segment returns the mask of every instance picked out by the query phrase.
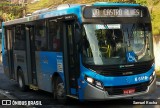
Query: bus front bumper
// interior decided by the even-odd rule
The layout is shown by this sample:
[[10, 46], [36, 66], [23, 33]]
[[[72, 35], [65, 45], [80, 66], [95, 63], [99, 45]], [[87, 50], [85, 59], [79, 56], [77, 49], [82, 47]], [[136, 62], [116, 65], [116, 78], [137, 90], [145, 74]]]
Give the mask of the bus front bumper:
[[146, 90], [141, 92], [136, 92], [132, 94], [129, 94], [125, 95], [127, 94], [115, 95], [109, 95], [107, 91], [101, 90], [89, 84], [87, 85], [84, 91], [84, 99], [89, 100], [94, 100], [92, 101], [97, 100], [101, 100], [114, 99], [125, 98], [137, 96], [148, 94], [149, 94], [155, 91], [156, 87], [156, 78], [154, 78], [154, 79], [150, 85], [149, 84]]

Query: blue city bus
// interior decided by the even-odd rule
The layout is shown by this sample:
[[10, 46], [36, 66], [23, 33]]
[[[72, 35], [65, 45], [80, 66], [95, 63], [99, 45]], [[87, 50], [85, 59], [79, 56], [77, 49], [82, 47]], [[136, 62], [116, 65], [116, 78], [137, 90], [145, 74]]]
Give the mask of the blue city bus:
[[53, 98], [60, 100], [66, 99], [69, 97], [81, 100], [100, 100], [125, 98], [143, 95], [151, 93], [156, 89], [156, 80], [153, 47], [151, 20], [147, 7], [138, 4], [122, 3], [97, 2], [92, 4], [65, 4], [53, 9], [45, 9], [36, 11], [32, 15], [10, 21], [4, 22], [2, 24], [2, 49], [4, 72], [11, 79], [17, 81], [21, 90], [24, 91], [28, 88], [35, 90], [42, 90], [53, 93]]

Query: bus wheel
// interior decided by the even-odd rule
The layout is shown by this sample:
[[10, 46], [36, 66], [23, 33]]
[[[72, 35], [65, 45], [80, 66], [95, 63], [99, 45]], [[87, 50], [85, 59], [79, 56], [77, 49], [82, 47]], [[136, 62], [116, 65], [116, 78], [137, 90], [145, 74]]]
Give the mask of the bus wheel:
[[59, 77], [56, 78], [55, 87], [55, 96], [58, 101], [59, 102], [63, 104], [65, 104], [67, 99], [66, 100], [66, 95], [63, 81], [61, 81], [63, 80]]
[[23, 74], [21, 73], [23, 73], [21, 69], [19, 69], [18, 72], [18, 84], [21, 91], [26, 91], [27, 88], [25, 84]]

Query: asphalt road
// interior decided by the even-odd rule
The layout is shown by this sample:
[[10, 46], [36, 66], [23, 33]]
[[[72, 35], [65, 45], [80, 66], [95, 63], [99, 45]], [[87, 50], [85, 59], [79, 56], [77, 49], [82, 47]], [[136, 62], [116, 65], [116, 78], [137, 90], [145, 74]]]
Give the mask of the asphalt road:
[[[100, 107], [106, 108], [106, 107], [110, 108], [114, 107], [115, 108], [160, 108], [160, 105], [117, 105], [116, 106], [116, 102], [123, 101], [121, 100], [114, 100], [99, 102], [80, 102], [76, 100], [70, 100], [70, 103], [68, 105], [64, 105], [60, 104], [55, 100], [52, 99], [52, 94], [41, 90], [37, 91], [29, 90], [25, 92], [21, 92], [18, 87], [18, 84], [14, 81], [10, 80], [4, 75], [3, 70], [1, 65], [0, 68], [0, 94], [2, 94], [6, 96], [11, 99], [28, 100], [36, 100], [36, 99], [45, 101], [49, 103], [49, 102], [52, 104], [48, 104], [41, 106], [27, 106], [25, 107], [44, 108], [82, 108], [80, 107], [87, 108], [94, 108], [92, 107], [98, 108], [102, 108]], [[157, 79], [159, 82], [157, 86], [157, 91], [156, 89], [155, 93], [143, 96], [136, 97], [133, 99], [160, 99], [160, 79]], [[7, 99], [0, 95], [1, 98], [0, 99]], [[115, 103], [115, 104], [111, 105], [107, 105], [111, 103]], [[20, 105], [19, 107], [15, 107], [17, 108], [21, 108], [21, 107]], [[124, 102], [123, 102], [124, 104], [126, 103]], [[3, 108], [5, 108], [4, 105]], [[7, 106], [5, 107], [7, 108]], [[1, 108], [1, 105], [0, 107]]]

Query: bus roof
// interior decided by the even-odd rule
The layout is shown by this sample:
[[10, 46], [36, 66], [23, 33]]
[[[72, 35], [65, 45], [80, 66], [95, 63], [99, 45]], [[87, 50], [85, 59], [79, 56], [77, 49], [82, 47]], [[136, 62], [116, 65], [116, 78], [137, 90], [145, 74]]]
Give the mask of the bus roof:
[[134, 4], [130, 3], [118, 2], [97, 2], [92, 5], [94, 6], [128, 6], [126, 7], [132, 6], [130, 7], [136, 6], [140, 6], [140, 4]]
[[45, 10], [45, 12], [42, 8], [43, 11], [41, 12], [40, 10], [36, 12], [30, 16], [28, 16], [26, 17], [13, 20], [4, 22], [3, 23], [5, 26], [10, 25], [24, 23], [31, 21], [33, 21], [47, 18], [59, 16], [63, 15], [76, 14], [78, 18], [79, 17], [81, 16], [79, 12], [81, 11], [81, 6], [83, 5], [71, 5], [67, 8], [68, 7], [60, 9], [55, 9]]
[[38, 10], [35, 12], [30, 16], [29, 16], [22, 18], [17, 19], [5, 22], [2, 23], [6, 26], [9, 25], [10, 25], [23, 23], [31, 21], [43, 19], [53, 17], [59, 16], [63, 15], [76, 14], [80, 21], [81, 21], [81, 18], [79, 18], [83, 15], [80, 14], [81, 10], [81, 7], [84, 6], [128, 6], [132, 7], [137, 6], [141, 6], [138, 4], [125, 3], [109, 2], [96, 2], [96, 3], [88, 5], [84, 4], [64, 4], [60, 5], [55, 9], [51, 9], [45, 8], [47, 9]]

